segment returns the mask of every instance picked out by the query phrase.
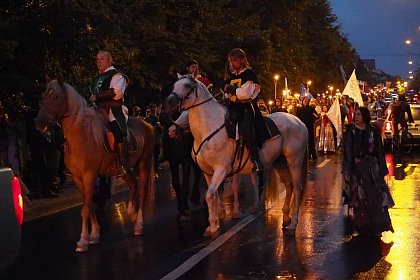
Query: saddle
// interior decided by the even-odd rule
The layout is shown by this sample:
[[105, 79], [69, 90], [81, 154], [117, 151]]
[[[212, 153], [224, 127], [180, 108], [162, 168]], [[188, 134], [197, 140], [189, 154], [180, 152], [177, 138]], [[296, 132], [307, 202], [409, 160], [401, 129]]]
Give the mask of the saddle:
[[[105, 149], [108, 153], [116, 153], [115, 148], [115, 140], [114, 135], [110, 129], [108, 125], [108, 119], [106, 111], [103, 109], [99, 109], [98, 108], [97, 113], [101, 118], [106, 128], [105, 133], [103, 137], [103, 145]], [[129, 126], [129, 119], [127, 122], [127, 137], [126, 150], [128, 154], [136, 153], [139, 147], [139, 143], [137, 141], [136, 136], [132, 130]]]
[[[135, 135], [131, 128], [128, 128], [127, 138], [126, 147], [127, 153], [130, 154], [137, 152], [139, 146]], [[108, 127], [106, 128], [105, 137], [103, 138], [103, 142], [105, 150], [109, 153], [115, 153], [115, 139], [113, 134], [109, 128]]]
[[[262, 143], [272, 138], [279, 136], [281, 136], [281, 133], [276, 125], [273, 120], [267, 117], [263, 117], [265, 125], [265, 128], [268, 132], [269, 137], [265, 139], [261, 139]], [[240, 137], [241, 138], [239, 133], [238, 124], [233, 122], [232, 121], [229, 117], [228, 114], [225, 119], [226, 130], [228, 135], [228, 138], [235, 140], [240, 140]]]
[[[248, 161], [250, 156], [248, 151], [246, 153], [245, 146], [242, 142], [242, 139], [239, 133], [238, 124], [233, 122], [227, 114], [225, 121], [225, 125], [228, 136], [228, 138], [232, 139], [236, 141], [236, 145], [233, 157], [232, 166], [232, 173], [227, 175], [228, 177], [238, 173], [244, 168]], [[267, 129], [267, 139], [261, 139], [261, 142], [264, 142], [270, 139], [281, 136], [281, 133], [276, 125], [273, 120], [267, 117], [263, 117], [265, 125], [263, 129]], [[265, 133], [260, 133], [263, 135]]]

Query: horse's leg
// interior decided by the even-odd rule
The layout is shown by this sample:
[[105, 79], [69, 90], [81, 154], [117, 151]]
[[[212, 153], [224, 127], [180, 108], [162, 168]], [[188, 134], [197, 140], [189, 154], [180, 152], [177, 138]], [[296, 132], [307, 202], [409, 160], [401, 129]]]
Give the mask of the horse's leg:
[[137, 214], [136, 212], [135, 205], [135, 197], [137, 189], [138, 184], [137, 180], [133, 174], [132, 174], [127, 173], [124, 177], [124, 181], [127, 183], [129, 191], [129, 195], [127, 207], [127, 213], [129, 216], [132, 223], [135, 223]]
[[293, 190], [293, 186], [291, 182], [289, 182], [285, 181], [284, 183], [286, 190], [286, 195], [283, 206], [282, 210], [283, 214], [283, 220], [282, 227], [285, 228], [289, 226], [291, 222], [290, 213], [290, 203], [292, 198]]
[[152, 170], [152, 164], [153, 164], [151, 155], [148, 157], [143, 157], [139, 164], [139, 174], [137, 186], [138, 203], [139, 203], [136, 220], [134, 224], [134, 235], [137, 236], [142, 235], [143, 229], [143, 212], [145, 207], [146, 189], [150, 179], [155, 174], [151, 174]]
[[290, 203], [291, 211], [291, 222], [288, 228], [294, 231], [296, 228], [298, 223], [299, 207], [300, 207], [301, 195], [302, 185], [301, 187], [302, 180], [301, 175], [302, 177], [301, 166], [301, 161], [299, 161], [297, 157], [290, 159], [288, 157], [288, 164], [290, 173], [292, 180], [292, 192], [293, 194], [291, 198], [291, 205]]
[[253, 201], [253, 205], [251, 208], [251, 213], [254, 214], [258, 212], [259, 208], [259, 199], [260, 201], [259, 192], [259, 176], [257, 173], [254, 173], [250, 174], [251, 185], [253, 189], [253, 194], [254, 198]]
[[233, 219], [237, 219], [241, 217], [241, 214], [239, 208], [239, 192], [238, 175], [234, 175], [232, 179], [231, 186], [232, 191], [233, 195], [233, 206], [232, 217]]
[[206, 175], [205, 176], [208, 183], [208, 189], [206, 195], [206, 201], [208, 206], [209, 216], [209, 222], [210, 224], [206, 230], [203, 236], [208, 236], [216, 232], [219, 228], [219, 222], [217, 214], [217, 207], [218, 203], [217, 190], [224, 180], [226, 176], [226, 170], [223, 168], [216, 170], [212, 176]]
[[97, 220], [96, 212], [94, 208], [95, 207], [92, 207], [90, 213], [91, 231], [90, 235], [89, 236], [89, 243], [91, 244], [95, 244], [99, 243], [100, 237], [100, 228], [99, 224]]
[[[89, 246], [89, 241], [88, 224], [91, 210], [92, 206], [92, 199], [93, 195], [94, 183], [95, 178], [86, 178], [82, 181], [73, 177], [73, 180], [75, 180], [76, 184], [80, 184], [82, 187], [83, 200], [83, 204], [81, 212], [82, 222], [82, 229], [80, 239], [77, 243], [76, 252], [82, 252], [87, 251]], [[92, 225], [92, 231], [99, 235], [99, 226], [95, 218], [96, 223]]]

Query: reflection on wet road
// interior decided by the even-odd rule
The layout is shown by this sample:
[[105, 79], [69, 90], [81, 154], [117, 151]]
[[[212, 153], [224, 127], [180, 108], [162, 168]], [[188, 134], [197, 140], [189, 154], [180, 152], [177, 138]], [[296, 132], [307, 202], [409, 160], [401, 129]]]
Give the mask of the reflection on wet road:
[[[158, 195], [155, 201], [149, 203], [146, 213], [144, 237], [131, 237], [131, 227], [125, 209], [126, 194], [118, 194], [105, 212], [99, 215], [102, 226], [101, 243], [93, 247], [85, 254], [77, 254], [73, 252], [80, 229], [79, 208], [69, 209], [56, 215], [34, 220], [24, 225], [21, 254], [15, 267], [4, 279], [159, 279], [200, 255], [202, 251], [207, 251], [206, 256], [189, 270], [182, 271], [180, 279], [420, 279], [420, 269], [417, 265], [420, 247], [417, 235], [420, 230], [420, 157], [394, 159], [391, 155], [386, 156], [390, 173], [387, 179], [396, 204], [390, 211], [395, 233], [385, 233], [382, 238], [348, 237], [347, 208], [342, 206], [341, 191], [341, 155], [330, 155], [319, 159], [317, 165], [310, 164], [308, 182], [300, 214], [300, 221], [295, 237], [284, 234], [282, 227], [282, 201], [273, 205], [265, 212], [255, 216], [249, 214], [252, 196], [248, 178], [240, 179], [240, 203], [245, 216], [238, 221], [227, 218], [222, 224], [222, 233], [232, 233], [226, 240], [205, 238], [201, 236], [206, 226], [206, 209], [202, 207], [194, 211], [190, 221], [179, 223], [176, 218], [176, 203], [174, 193], [169, 184], [169, 177], [166, 170], [158, 179]], [[232, 230], [242, 222], [250, 222], [237, 232]], [[225, 201], [226, 208], [232, 206]]]

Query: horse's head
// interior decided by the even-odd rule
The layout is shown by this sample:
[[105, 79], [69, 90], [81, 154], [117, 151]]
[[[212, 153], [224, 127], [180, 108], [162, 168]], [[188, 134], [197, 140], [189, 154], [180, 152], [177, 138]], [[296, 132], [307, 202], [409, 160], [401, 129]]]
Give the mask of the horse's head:
[[47, 85], [46, 91], [42, 95], [40, 103], [40, 109], [37, 116], [34, 121], [37, 129], [41, 131], [46, 131], [50, 123], [59, 119], [64, 116], [67, 110], [67, 95], [66, 86], [60, 78], [56, 80], [51, 80]]
[[[166, 98], [164, 104], [166, 110], [172, 111], [178, 107], [179, 110], [187, 108], [193, 105], [197, 99], [197, 81], [190, 75], [182, 75], [184, 76], [178, 74], [178, 79], [174, 84], [172, 93]], [[194, 98], [190, 98], [193, 93]]]

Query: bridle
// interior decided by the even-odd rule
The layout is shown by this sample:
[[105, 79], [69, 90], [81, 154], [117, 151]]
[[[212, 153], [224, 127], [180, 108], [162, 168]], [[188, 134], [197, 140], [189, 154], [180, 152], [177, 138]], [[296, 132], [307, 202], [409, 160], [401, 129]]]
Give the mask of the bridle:
[[174, 95], [178, 101], [178, 105], [174, 107], [179, 109], [179, 112], [185, 111], [191, 108], [196, 107], [196, 105], [193, 105], [189, 107], [185, 108], [181, 108], [182, 104], [188, 99], [189, 99], [190, 95], [194, 93], [196, 99], [198, 98], [197, 89], [197, 83], [195, 83], [191, 88], [189, 92], [183, 97], [179, 96], [175, 91], [173, 91], [168, 95]]
[[199, 83], [195, 82], [194, 86], [192, 86], [190, 90], [186, 95], [185, 97], [180, 97], [175, 91], [171, 92], [169, 96], [172, 95], [173, 95], [177, 98], [178, 102], [178, 105], [174, 107], [173, 111], [176, 108], [178, 108], [179, 112], [186, 111], [193, 108], [197, 107], [208, 102], [218, 96], [222, 94], [220, 93], [217, 94], [217, 95], [209, 97], [209, 98], [201, 102], [192, 104], [191, 106], [185, 108], [181, 108], [181, 107], [185, 100], [189, 99], [190, 96], [193, 92], [196, 100], [198, 98], [197, 89], [198, 84]]
[[[58, 113], [54, 115], [44, 111], [46, 113], [44, 113], [48, 119], [48, 124], [50, 124], [54, 122], [58, 122], [61, 125], [62, 120], [71, 116], [75, 115], [77, 113], [74, 113], [66, 114], [68, 107], [68, 102], [66, 102], [66, 106], [62, 106], [58, 112]], [[68, 101], [68, 94], [64, 84], [57, 81], [58, 84], [63, 94], [63, 98]], [[56, 91], [53, 89], [52, 89], [52, 90]], [[48, 94], [48, 93], [49, 92], [45, 93]]]

